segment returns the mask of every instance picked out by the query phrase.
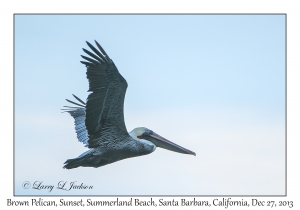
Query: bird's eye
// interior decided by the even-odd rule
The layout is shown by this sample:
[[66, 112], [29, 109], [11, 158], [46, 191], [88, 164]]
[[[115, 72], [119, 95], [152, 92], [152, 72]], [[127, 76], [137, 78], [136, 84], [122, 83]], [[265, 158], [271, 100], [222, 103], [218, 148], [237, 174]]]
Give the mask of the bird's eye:
[[153, 131], [149, 129], [146, 129], [145, 133], [147, 133], [149, 135], [153, 134]]

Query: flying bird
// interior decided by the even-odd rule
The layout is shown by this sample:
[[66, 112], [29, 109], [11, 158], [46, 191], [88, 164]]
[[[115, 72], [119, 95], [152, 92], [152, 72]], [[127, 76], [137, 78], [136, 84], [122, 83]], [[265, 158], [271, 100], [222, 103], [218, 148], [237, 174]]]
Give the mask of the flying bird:
[[92, 92], [88, 96], [86, 103], [82, 100], [73, 94], [76, 102], [66, 99], [69, 102], [77, 106], [65, 106], [64, 110], [70, 114], [74, 119], [75, 129], [79, 141], [90, 149], [76, 158], [67, 160], [64, 164], [63, 168], [70, 169], [80, 167], [100, 167], [123, 159], [145, 155], [149, 154], [155, 151], [156, 147], [162, 148], [176, 152], [186, 154], [196, 155], [197, 154], [164, 138], [148, 128], [140, 127], [134, 129], [128, 133], [125, 124], [123, 110], [125, 94], [128, 85], [126, 81], [119, 72], [113, 61], [109, 57], [96, 40], [95, 42], [98, 49], [88, 42], [87, 44], [93, 52], [83, 49], [83, 50], [89, 57], [82, 55], [80, 56], [86, 61], [80, 61], [88, 68], [86, 73], [89, 84], [89, 88], [88, 92]]

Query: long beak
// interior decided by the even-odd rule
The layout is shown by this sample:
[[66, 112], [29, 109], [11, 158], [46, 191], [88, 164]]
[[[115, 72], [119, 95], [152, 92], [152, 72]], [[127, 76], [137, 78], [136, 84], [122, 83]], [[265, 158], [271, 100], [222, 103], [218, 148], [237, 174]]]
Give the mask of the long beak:
[[158, 147], [159, 147], [172, 151], [185, 154], [190, 154], [196, 156], [196, 153], [178, 145], [162, 137], [154, 132], [152, 132], [152, 133], [145, 136], [147, 140], [151, 141], [154, 144]]

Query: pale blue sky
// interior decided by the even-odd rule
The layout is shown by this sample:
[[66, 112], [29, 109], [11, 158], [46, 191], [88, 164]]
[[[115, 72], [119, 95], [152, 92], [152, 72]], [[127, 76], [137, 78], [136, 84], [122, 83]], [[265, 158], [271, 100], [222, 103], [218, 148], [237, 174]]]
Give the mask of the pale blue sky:
[[[15, 15], [15, 175], [15, 191], [17, 195], [32, 194], [53, 194], [146, 195], [281, 195], [285, 193], [284, 151], [285, 129], [285, 15]], [[178, 144], [197, 152], [197, 157], [174, 153], [160, 149], [147, 156], [124, 160], [101, 168], [80, 168], [68, 171], [62, 169], [63, 163], [66, 159], [76, 157], [86, 150], [76, 139], [72, 118], [67, 114], [60, 113], [60, 108], [68, 103], [63, 99], [70, 98], [72, 93], [86, 100], [88, 84], [85, 73], [85, 67], [79, 62], [83, 53], [82, 48], [88, 48], [85, 41], [93, 42], [95, 38], [114, 61], [120, 72], [129, 84], [125, 100], [125, 121], [129, 131], [136, 127], [145, 126]], [[24, 181], [32, 181], [43, 180], [45, 184], [56, 184], [61, 180], [83, 182], [94, 186], [94, 191], [63, 192], [56, 190], [49, 193], [32, 189], [24, 190], [21, 186]], [[118, 176], [122, 172], [122, 179]]]

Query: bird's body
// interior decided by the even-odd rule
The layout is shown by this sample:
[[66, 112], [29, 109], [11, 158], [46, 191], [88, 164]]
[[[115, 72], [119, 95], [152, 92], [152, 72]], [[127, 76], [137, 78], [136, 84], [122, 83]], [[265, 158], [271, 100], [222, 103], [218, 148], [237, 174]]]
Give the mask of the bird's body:
[[171, 142], [158, 135], [149, 129], [142, 127], [136, 128], [128, 134], [125, 124], [123, 110], [125, 94], [127, 87], [127, 82], [118, 71], [115, 65], [102, 48], [96, 41], [98, 50], [87, 42], [88, 45], [95, 53], [83, 49], [90, 57], [82, 56], [86, 61], [81, 62], [87, 66], [87, 78], [89, 81], [89, 89], [90, 93], [86, 103], [74, 95], [73, 95], [79, 102], [67, 101], [78, 106], [72, 107], [66, 106], [67, 110], [75, 121], [75, 128], [78, 140], [90, 149], [75, 159], [68, 159], [65, 163], [64, 168], [69, 169], [75, 168], [80, 166], [85, 167], [99, 167], [124, 159], [148, 154], [154, 151], [157, 146], [173, 151], [182, 153], [195, 155], [195, 153]]

